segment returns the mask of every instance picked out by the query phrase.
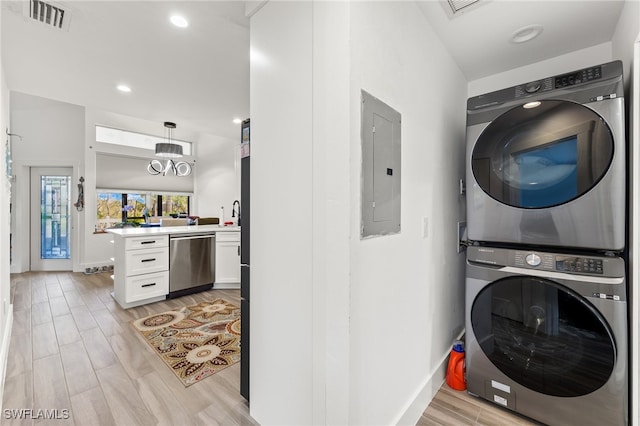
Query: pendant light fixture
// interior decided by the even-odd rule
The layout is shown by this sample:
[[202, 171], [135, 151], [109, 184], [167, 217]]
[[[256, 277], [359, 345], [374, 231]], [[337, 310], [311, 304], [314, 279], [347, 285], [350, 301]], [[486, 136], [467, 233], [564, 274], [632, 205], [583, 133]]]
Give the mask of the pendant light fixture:
[[176, 128], [176, 124], [171, 122], [164, 122], [164, 126], [168, 129], [167, 143], [157, 143], [155, 147], [155, 152], [156, 156], [167, 158], [178, 158], [183, 156], [182, 146], [174, 143], [172, 143], [172, 131]]
[[152, 175], [160, 175], [165, 176], [170, 172], [175, 175], [181, 177], [190, 176], [192, 169], [192, 165], [183, 161], [174, 162], [173, 158], [178, 158], [183, 156], [183, 150], [181, 145], [172, 142], [172, 131], [176, 128], [176, 124], [171, 122], [164, 122], [164, 126], [168, 129], [167, 142], [165, 143], [156, 143], [155, 150], [155, 155], [166, 159], [166, 163], [164, 165], [159, 159], [154, 159], [150, 161], [147, 167], [148, 173]]

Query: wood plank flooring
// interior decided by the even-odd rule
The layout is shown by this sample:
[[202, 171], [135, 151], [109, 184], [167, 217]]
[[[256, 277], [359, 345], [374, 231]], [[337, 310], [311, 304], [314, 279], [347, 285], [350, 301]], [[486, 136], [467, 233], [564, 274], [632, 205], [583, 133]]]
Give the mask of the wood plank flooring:
[[418, 426], [482, 425], [487, 426], [537, 426], [541, 424], [478, 398], [469, 395], [464, 391], [451, 390], [445, 382], [441, 387], [417, 423]]
[[[221, 297], [240, 306], [240, 290], [214, 290], [125, 310], [120, 307], [111, 296], [112, 282], [108, 273], [90, 275], [66, 272], [29, 273], [11, 275], [11, 294], [14, 311], [14, 319], [2, 408], [2, 425], [76, 425], [80, 426], [141, 425], [258, 425], [250, 416], [247, 403], [239, 394], [239, 363], [187, 388], [182, 384], [139, 336], [128, 322], [141, 317]], [[417, 424], [421, 426], [434, 425], [510, 425], [527, 426], [536, 424], [491, 404], [450, 389], [444, 384]], [[69, 417], [55, 420], [6, 418], [6, 410], [57, 410], [58, 417]]]
[[[240, 363], [236, 364], [200, 382], [186, 388], [135, 331], [129, 322], [138, 318], [220, 297], [240, 306], [240, 290], [213, 290], [125, 310], [119, 307], [111, 295], [113, 285], [108, 273], [85, 275], [81, 273], [59, 272], [29, 273], [11, 275], [11, 294], [14, 311], [14, 319], [3, 399], [1, 425], [128, 425], [258, 425], [250, 416], [247, 403], [239, 394]], [[6, 410], [34, 409], [22, 419], [8, 418]], [[48, 420], [37, 416], [38, 410], [57, 410], [58, 419]]]

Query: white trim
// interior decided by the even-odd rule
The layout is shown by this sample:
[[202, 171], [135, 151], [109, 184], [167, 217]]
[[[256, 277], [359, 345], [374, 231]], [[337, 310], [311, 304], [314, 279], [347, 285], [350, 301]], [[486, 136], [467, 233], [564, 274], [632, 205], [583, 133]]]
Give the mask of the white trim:
[[[422, 385], [417, 391], [412, 399], [408, 402], [406, 406], [391, 424], [396, 425], [413, 425], [417, 424], [420, 418], [429, 405], [433, 398], [445, 381], [447, 367], [450, 351], [447, 351], [441, 358], [438, 364], [425, 380]], [[464, 328], [455, 340], [463, 340], [465, 332]]]
[[640, 139], [640, 122], [636, 119], [640, 106], [640, 42], [634, 43], [634, 53], [632, 70], [631, 97], [630, 116], [631, 139], [629, 144], [632, 156], [630, 175], [630, 208], [631, 212], [629, 244], [630, 248], [629, 275], [628, 279], [630, 290], [630, 332], [630, 347], [631, 361], [629, 365], [630, 391], [628, 398], [630, 409], [630, 424], [638, 425], [640, 421], [639, 402], [638, 396], [640, 390], [638, 380], [638, 368], [640, 364], [639, 355], [639, 331], [638, 326], [640, 319], [639, 311], [640, 307], [639, 275], [640, 255], [640, 169], [638, 165], [640, 160], [640, 151], [636, 145]]
[[13, 304], [11, 304], [7, 313], [7, 317], [4, 329], [4, 333], [2, 339], [2, 345], [0, 349], [0, 409], [2, 409], [3, 394], [5, 382], [6, 370], [8, 358], [11, 335], [12, 330], [13, 316]]
[[240, 289], [240, 283], [214, 283], [213, 289], [215, 290], [220, 289]]

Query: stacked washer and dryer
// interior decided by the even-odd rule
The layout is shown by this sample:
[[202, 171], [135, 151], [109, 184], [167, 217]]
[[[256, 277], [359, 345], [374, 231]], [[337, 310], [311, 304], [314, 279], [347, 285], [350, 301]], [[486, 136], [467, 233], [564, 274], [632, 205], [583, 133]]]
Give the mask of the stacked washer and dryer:
[[628, 325], [626, 267], [626, 153], [622, 69], [622, 62], [616, 61], [470, 98], [467, 110], [467, 224], [468, 240], [466, 272], [466, 368], [468, 392], [548, 425], [623, 425], [628, 423]]

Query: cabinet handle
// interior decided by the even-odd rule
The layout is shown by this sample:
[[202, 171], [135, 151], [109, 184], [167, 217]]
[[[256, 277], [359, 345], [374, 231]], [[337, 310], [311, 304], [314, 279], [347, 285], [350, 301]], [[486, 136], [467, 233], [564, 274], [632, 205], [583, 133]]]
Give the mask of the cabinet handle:
[[141, 244], [152, 244], [156, 242], [157, 241], [153, 240], [151, 241], [143, 241], [139, 243]]
[[141, 262], [149, 262], [157, 260], [155, 259], [157, 258], [152, 258], [150, 259], [142, 259]]
[[241, 256], [241, 251], [240, 246], [237, 246], [237, 255], [240, 256]]
[[155, 283], [151, 283], [149, 284], [144, 284], [140, 287], [149, 287], [154, 286], [157, 284]]

